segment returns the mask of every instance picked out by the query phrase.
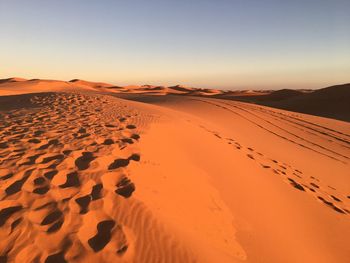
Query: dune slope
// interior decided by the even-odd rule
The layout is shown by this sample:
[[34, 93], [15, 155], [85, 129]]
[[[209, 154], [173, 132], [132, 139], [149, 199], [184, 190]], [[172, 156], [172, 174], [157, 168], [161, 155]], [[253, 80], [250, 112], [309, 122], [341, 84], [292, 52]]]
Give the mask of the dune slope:
[[[156, 140], [157, 144], [146, 148], [151, 149], [152, 159], [170, 158], [173, 165], [171, 170], [180, 178], [182, 173], [186, 174], [186, 186], [180, 186], [195, 195], [199, 190], [190, 186], [194, 172], [186, 173], [187, 167], [195, 165], [203, 175], [201, 179], [207, 176], [231, 214], [235, 233], [235, 239], [244, 251], [244, 257], [247, 262], [346, 262], [350, 254], [350, 250], [347, 244], [349, 240], [350, 190], [349, 175], [350, 141], [350, 124], [343, 122], [238, 102], [194, 97], [146, 97], [135, 98], [173, 110], [172, 126], [162, 125], [150, 131], [151, 135], [146, 134], [143, 141], [148, 140], [150, 144]], [[174, 155], [167, 152], [169, 148], [177, 150], [182, 158], [179, 162]], [[175, 195], [176, 189], [173, 193], [168, 189], [169, 199]], [[147, 157], [146, 150], [143, 158]], [[179, 117], [183, 122], [178, 122]]]
[[5, 262], [347, 262], [350, 256], [350, 168], [350, 123], [239, 102], [202, 97], [180, 96], [153, 96], [138, 94], [129, 97], [135, 101], [120, 99], [117, 94], [97, 90], [86, 83], [78, 89], [70, 84], [57, 90], [57, 82], [46, 82], [35, 89], [36, 93], [0, 97], [0, 238], [0, 259]]
[[[137, 188], [130, 177], [128, 170], [140, 162], [140, 153], [137, 145], [140, 138], [139, 131], [152, 117], [140, 112], [126, 103], [114, 98], [67, 93], [42, 93], [26, 95], [11, 96], [11, 107], [1, 106], [1, 142], [0, 147], [1, 181], [0, 206], [1, 240], [0, 251], [2, 258], [10, 262], [96, 262], [142, 262], [146, 261], [153, 262], [164, 260], [164, 255], [171, 257], [174, 262], [192, 261], [189, 252], [170, 235], [168, 235], [159, 221], [142, 202], [132, 197]], [[0, 97], [0, 101], [8, 98]]]
[[285, 90], [279, 90], [266, 94], [261, 94], [258, 96], [231, 96], [224, 94], [217, 96], [223, 98], [251, 102], [267, 106], [298, 112], [304, 113], [347, 121], [350, 122], [350, 84], [343, 84], [341, 85], [337, 85], [312, 91]]

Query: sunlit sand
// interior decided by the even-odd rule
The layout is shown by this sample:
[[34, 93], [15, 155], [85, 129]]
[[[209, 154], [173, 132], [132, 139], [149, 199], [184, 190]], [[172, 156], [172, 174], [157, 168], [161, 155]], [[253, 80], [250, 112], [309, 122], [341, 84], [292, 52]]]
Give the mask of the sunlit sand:
[[345, 113], [334, 117], [340, 120], [322, 117], [330, 112], [311, 115], [246, 102], [233, 100], [231, 96], [266, 96], [272, 92], [255, 91], [225, 92], [214, 89], [200, 89], [178, 86], [169, 87], [147, 86], [116, 87], [110, 84], [81, 81], [28, 80], [18, 78], [2, 80], [0, 84], [0, 262], [277, 262], [347, 262], [350, 257], [350, 126]]

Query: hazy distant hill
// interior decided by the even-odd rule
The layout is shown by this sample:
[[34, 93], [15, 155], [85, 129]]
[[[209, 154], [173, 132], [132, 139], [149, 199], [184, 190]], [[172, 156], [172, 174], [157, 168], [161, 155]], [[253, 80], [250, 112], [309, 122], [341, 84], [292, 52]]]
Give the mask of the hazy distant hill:
[[9, 95], [38, 92], [42, 90], [58, 91], [67, 90], [83, 90], [113, 93], [122, 95], [127, 94], [164, 95], [176, 95], [191, 96], [210, 97], [222, 99], [236, 100], [259, 104], [287, 110], [332, 118], [350, 122], [350, 83], [346, 84], [333, 86], [317, 90], [303, 90], [283, 89], [275, 91], [269, 90], [231, 90], [225, 91], [217, 89], [205, 89], [181, 86], [179, 85], [167, 87], [146, 85], [140, 86], [127, 86], [121, 87], [106, 83], [100, 82], [94, 82], [77, 79], [66, 81], [36, 79], [28, 80], [21, 78], [8, 78], [6, 79], [0, 79], [0, 92]]
[[279, 90], [266, 95], [243, 97], [230, 97], [230, 99], [240, 100], [288, 110], [337, 119], [346, 121], [350, 121], [350, 83], [347, 84], [337, 85], [309, 92], [294, 90]]

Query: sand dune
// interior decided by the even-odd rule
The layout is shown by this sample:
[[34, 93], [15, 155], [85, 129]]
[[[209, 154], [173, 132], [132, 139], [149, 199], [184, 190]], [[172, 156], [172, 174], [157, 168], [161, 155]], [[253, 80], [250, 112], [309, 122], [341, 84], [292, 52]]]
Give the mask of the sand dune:
[[70, 83], [74, 83], [74, 85], [82, 86], [86, 86], [94, 88], [106, 88], [113, 87], [113, 85], [111, 84], [100, 82], [95, 82], [87, 81], [78, 79], [74, 79], [69, 81]]
[[[71, 81], [5, 80], [0, 86], [0, 176], [0, 262], [328, 262], [348, 262], [350, 235], [350, 123], [236, 101], [213, 98], [211, 94], [218, 94], [215, 90], [197, 90], [180, 86], [170, 87], [117, 87], [104, 83], [94, 83], [78, 80]], [[168, 95], [175, 90], [178, 95]]]
[[[140, 160], [140, 155], [136, 145], [140, 137], [137, 127], [142, 127], [149, 117], [137, 116], [142, 113], [119, 100], [96, 95], [92, 96], [66, 93], [42, 93], [23, 96], [14, 96], [12, 103], [27, 101], [24, 109], [20, 103], [18, 109], [9, 109], [3, 108], [1, 136], [1, 167], [3, 168], [1, 176], [1, 202], [2, 244], [0, 250], [10, 261], [21, 262], [43, 261], [50, 262], [64, 258], [68, 261], [91, 262], [106, 262], [130, 259], [133, 262], [143, 262], [143, 257], [155, 262], [165, 253], [172, 256], [174, 261], [181, 262], [190, 260], [187, 250], [166, 234], [159, 222], [142, 203], [132, 197], [135, 187], [128, 174], [128, 167], [134, 167]], [[154, 237], [147, 235], [153, 233]]]
[[108, 83], [87, 81], [78, 79], [74, 79], [69, 81], [47, 80], [34, 79], [30, 80], [19, 78], [8, 78], [6, 79], [0, 79], [0, 95], [9, 95], [47, 91], [94, 91], [100, 93], [108, 93], [127, 94], [127, 98], [130, 94], [153, 95], [176, 95], [206, 97], [210, 97], [231, 100], [235, 100], [258, 104], [277, 108], [319, 116], [327, 117], [346, 121], [350, 121], [350, 84], [337, 85], [317, 90], [294, 90], [290, 89], [272, 90], [229, 90], [209, 89], [185, 87], [180, 85], [166, 87], [162, 86], [145, 85], [141, 86], [134, 85], [126, 86], [116, 86]]
[[99, 92], [112, 90], [118, 88], [114, 86], [115, 85], [99, 82], [93, 82], [75, 79], [68, 81], [53, 80], [33, 79], [29, 80], [18, 78], [0, 79], [0, 95], [11, 95], [29, 93], [45, 92], [58, 91], [99, 91]]
[[[178, 85], [169, 87], [148, 85], [139, 86], [135, 85], [123, 86], [123, 87], [101, 82], [94, 82], [77, 79], [69, 80], [71, 81], [47, 80], [33, 79], [29, 80], [17, 78], [0, 79], [0, 95], [10, 95], [28, 93], [33, 93], [43, 91], [59, 91], [85, 90], [101, 92], [136, 94], [168, 95], [169, 94], [194, 95], [200, 95], [207, 96], [220, 94], [224, 92], [216, 89], [202, 89], [186, 87]], [[17, 83], [22, 82], [24, 83]]]
[[[166, 125], [154, 128], [152, 132], [162, 138], [159, 133], [168, 133], [169, 139], [161, 139], [160, 145], [171, 144], [171, 148], [180, 149], [180, 156], [185, 156], [186, 162], [182, 159], [181, 166], [174, 173], [179, 176], [184, 168], [194, 164], [205, 174], [209, 176], [212, 183], [219, 191], [222, 199], [233, 214], [237, 239], [244, 250], [247, 262], [346, 262], [350, 252], [346, 244], [349, 236], [349, 156], [350, 152], [349, 141], [350, 127], [348, 123], [288, 112], [244, 103], [204, 98], [175, 97], [171, 98], [155, 97], [153, 103], [175, 110], [174, 115], [181, 116], [182, 111], [184, 123], [174, 123], [170, 130]], [[167, 151], [161, 145], [158, 154], [152, 154], [153, 158], [158, 159]]]
[[52, 80], [46, 80], [32, 79], [34, 80], [12, 81], [8, 81], [0, 82], [0, 95], [4, 96], [5, 95], [11, 95], [29, 93], [33, 93], [49, 91], [62, 91], [71, 89], [72, 90], [77, 89], [68, 83], [68, 82]]
[[350, 84], [346, 84], [342, 85], [338, 85], [325, 88], [290, 98], [286, 99], [287, 100], [271, 103], [266, 105], [299, 112], [307, 113], [309, 114], [327, 117], [334, 118], [341, 120], [350, 121]]
[[27, 81], [26, 79], [22, 78], [12, 77], [14, 78], [0, 79], [0, 84], [5, 83], [18, 82], [23, 81]]
[[320, 89], [315, 91], [305, 90], [289, 90], [285, 89], [271, 92], [262, 96], [230, 96], [222, 95], [222, 98], [238, 100], [256, 103], [263, 105], [268, 106], [314, 115], [338, 119], [346, 121], [350, 121], [350, 84], [343, 84]]

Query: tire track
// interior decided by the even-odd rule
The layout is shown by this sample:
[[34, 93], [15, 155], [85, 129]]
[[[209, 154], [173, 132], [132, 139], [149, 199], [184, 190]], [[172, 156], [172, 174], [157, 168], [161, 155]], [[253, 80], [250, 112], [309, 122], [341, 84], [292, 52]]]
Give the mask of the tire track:
[[[323, 128], [332, 132], [349, 137], [350, 137], [348, 134], [341, 132], [316, 124], [291, 116], [285, 114], [280, 112], [275, 112], [267, 109], [261, 108], [260, 109], [261, 111], [265, 111], [272, 115], [274, 115], [277, 117], [300, 126], [311, 130], [321, 134], [332, 138], [346, 144], [350, 145], [350, 141], [347, 140], [343, 138], [338, 137], [332, 134], [322, 131], [319, 130], [315, 128], [309, 127], [310, 126], [300, 124], [299, 122], [304, 122], [315, 126], [321, 128]], [[282, 115], [283, 117], [278, 116], [278, 115]], [[344, 146], [348, 148], [350, 147], [346, 146]]]
[[235, 111], [224, 106], [216, 104], [212, 102], [209, 102], [204, 100], [191, 98], [190, 100], [198, 101], [204, 103], [210, 104], [217, 107], [221, 108], [235, 114], [235, 115], [239, 116], [244, 119], [258, 127], [280, 138], [285, 140], [302, 147], [319, 154], [334, 160], [347, 164], [347, 163], [335, 157], [321, 152], [307, 146], [303, 144], [297, 142], [286, 137], [268, 129], [250, 119]]
[[323, 146], [308, 140], [289, 131], [259, 116], [258, 115], [251, 112], [250, 111], [235, 105], [232, 105], [228, 103], [222, 102], [220, 102], [220, 103], [236, 108], [254, 116], [257, 118], [262, 120], [279, 129], [299, 139], [312, 145], [320, 148], [324, 150], [349, 160], [350, 158], [344, 155], [329, 149]]
[[[343, 144], [341, 144], [345, 142], [343, 140], [326, 133], [324, 133], [314, 129], [307, 126], [301, 125], [298, 123], [287, 119], [280, 116], [276, 113], [275, 112], [266, 110], [260, 107], [254, 107], [246, 105], [246, 107], [254, 111], [258, 112], [267, 116], [269, 116], [275, 120], [285, 124], [289, 123], [290, 126], [294, 128], [299, 130], [305, 132], [322, 139], [326, 141], [347, 149], [350, 149], [350, 147]], [[286, 117], [288, 117], [287, 114]], [[321, 136], [318, 135], [320, 134]]]

